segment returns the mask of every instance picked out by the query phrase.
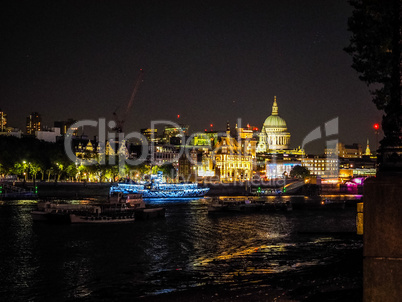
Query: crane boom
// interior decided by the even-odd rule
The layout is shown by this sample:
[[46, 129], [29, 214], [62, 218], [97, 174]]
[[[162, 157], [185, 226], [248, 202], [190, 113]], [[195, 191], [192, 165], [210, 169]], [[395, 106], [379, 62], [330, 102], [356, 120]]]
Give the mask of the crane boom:
[[117, 113], [115, 111], [113, 114], [116, 124], [116, 126], [112, 129], [119, 133], [123, 132], [123, 129], [124, 123], [127, 117], [127, 115], [133, 104], [134, 99], [136, 94], [137, 94], [139, 88], [142, 81], [143, 76], [144, 72], [143, 69], [140, 69], [139, 74], [135, 82], [134, 88], [126, 108], [125, 112], [123, 112], [122, 119], [118, 119]]

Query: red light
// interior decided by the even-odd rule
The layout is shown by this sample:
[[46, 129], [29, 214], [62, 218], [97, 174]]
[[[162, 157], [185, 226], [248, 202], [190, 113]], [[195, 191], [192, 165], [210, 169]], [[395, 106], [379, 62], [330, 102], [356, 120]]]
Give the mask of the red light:
[[255, 127], [254, 126], [253, 131], [258, 131], [258, 129], [259, 128]]
[[205, 132], [207, 132], [207, 129], [205, 129]]
[[213, 126], [213, 124], [210, 124], [211, 129]]
[[178, 113], [177, 118], [180, 118], [180, 115]]
[[379, 124], [377, 123], [376, 122], [373, 126], [374, 129], [377, 130], [380, 128]]

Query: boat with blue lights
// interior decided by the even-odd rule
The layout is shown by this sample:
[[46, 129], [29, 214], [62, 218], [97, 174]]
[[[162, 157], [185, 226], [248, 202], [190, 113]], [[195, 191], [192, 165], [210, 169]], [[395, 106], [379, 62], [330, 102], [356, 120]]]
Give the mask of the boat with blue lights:
[[178, 198], [189, 198], [204, 197], [210, 189], [208, 188], [203, 188], [199, 187], [197, 183], [169, 183], [163, 182], [162, 177], [162, 173], [159, 171], [157, 175], [151, 175], [151, 178], [149, 182], [139, 183], [118, 183], [110, 188], [110, 194], [112, 195], [117, 193], [128, 194], [141, 194], [143, 198], [169, 198], [173, 199]]

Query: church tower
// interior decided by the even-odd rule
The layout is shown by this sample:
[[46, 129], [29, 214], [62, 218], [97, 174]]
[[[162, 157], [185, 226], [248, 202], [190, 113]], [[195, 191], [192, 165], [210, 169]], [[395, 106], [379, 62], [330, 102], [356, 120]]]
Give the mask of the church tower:
[[365, 155], [371, 155], [371, 151], [369, 147], [369, 139], [367, 139], [367, 145], [365, 153]]

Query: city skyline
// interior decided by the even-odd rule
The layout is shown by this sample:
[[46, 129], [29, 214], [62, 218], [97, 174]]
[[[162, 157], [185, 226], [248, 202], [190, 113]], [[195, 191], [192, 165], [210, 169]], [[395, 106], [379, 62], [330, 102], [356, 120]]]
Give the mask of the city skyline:
[[[307, 1], [302, 4], [295, 1], [261, 3], [253, 1], [246, 4], [226, 6], [210, 2], [188, 3], [182, 2], [118, 3], [70, 2], [53, 3], [14, 3], [3, 11], [3, 32], [8, 48], [1, 51], [5, 62], [2, 74], [2, 109], [7, 115], [9, 125], [23, 129], [26, 116], [36, 111], [42, 115], [44, 125], [52, 126], [56, 120], [112, 118], [114, 110], [121, 115], [129, 100], [139, 69], [144, 68], [144, 77], [125, 125], [127, 133], [148, 127], [151, 120], [162, 119], [176, 120], [179, 113], [179, 122], [190, 125], [190, 132], [202, 131], [212, 123], [215, 130], [224, 130], [228, 120], [233, 127], [238, 117], [259, 129], [270, 112], [274, 96], [277, 96], [281, 115], [286, 121], [292, 137], [290, 147], [297, 147], [311, 130], [339, 116], [339, 141], [347, 143], [375, 141], [372, 125], [381, 120], [382, 113], [375, 108], [367, 88], [358, 78], [357, 73], [350, 67], [352, 60], [342, 49], [348, 45], [350, 34], [347, 30], [347, 20], [352, 10], [347, 1], [334, 3]], [[322, 152], [325, 140], [315, 146], [306, 146], [313, 153]]]

